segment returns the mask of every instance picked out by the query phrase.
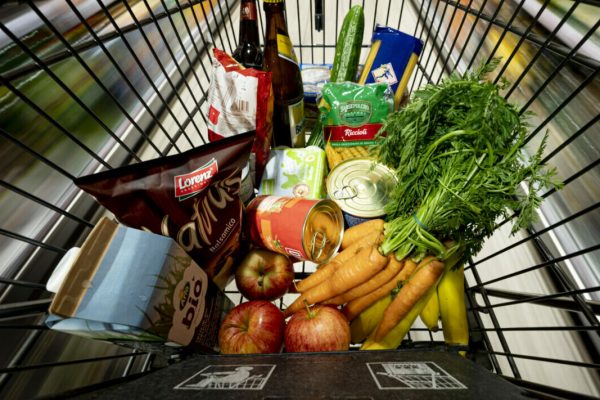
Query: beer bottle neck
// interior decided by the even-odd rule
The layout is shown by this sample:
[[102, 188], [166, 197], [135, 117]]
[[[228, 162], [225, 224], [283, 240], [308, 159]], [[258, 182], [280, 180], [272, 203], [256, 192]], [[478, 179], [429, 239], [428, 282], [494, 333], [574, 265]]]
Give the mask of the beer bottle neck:
[[280, 3], [263, 3], [266, 17], [267, 32], [267, 36], [278, 33], [276, 32], [284, 30], [287, 34], [287, 27], [284, 14], [284, 2]]
[[240, 25], [240, 43], [250, 43], [259, 46], [259, 37], [257, 19], [256, 0], [242, 0], [241, 4]]

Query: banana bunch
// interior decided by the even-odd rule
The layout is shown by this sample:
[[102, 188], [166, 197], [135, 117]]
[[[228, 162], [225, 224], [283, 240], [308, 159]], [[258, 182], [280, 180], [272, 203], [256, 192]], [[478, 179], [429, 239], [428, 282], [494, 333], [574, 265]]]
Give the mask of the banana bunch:
[[351, 341], [354, 343], [359, 343], [365, 340], [376, 327], [381, 319], [386, 308], [392, 301], [391, 292], [373, 304], [361, 313], [350, 323], [351, 333]]
[[[469, 341], [469, 332], [465, 301], [464, 282], [464, 264], [446, 272], [439, 284], [437, 290], [439, 302], [439, 309], [442, 325], [445, 343], [449, 345], [468, 345]], [[464, 356], [464, 351], [459, 353]]]
[[440, 315], [440, 310], [437, 290], [434, 290], [429, 300], [425, 305], [419, 316], [421, 320], [430, 331], [435, 332], [439, 331], [439, 327], [438, 323]]
[[[456, 266], [456, 259], [448, 260], [443, 274], [438, 283], [426, 291], [410, 310], [390, 332], [382, 338], [375, 339], [375, 329], [384, 317], [384, 311], [392, 301], [393, 296], [391, 292], [360, 313], [351, 323], [352, 342], [357, 343], [362, 343], [361, 350], [395, 349], [399, 346], [417, 318], [420, 318], [430, 331], [439, 331], [439, 321], [441, 320], [445, 343], [454, 346], [458, 345], [467, 346], [469, 341], [469, 334], [464, 294], [464, 265]], [[459, 352], [462, 356], [465, 352]]]
[[406, 316], [382, 339], [377, 340], [375, 337], [375, 329], [371, 332], [366, 340], [362, 345], [360, 349], [363, 350], [377, 350], [396, 349], [400, 344], [425, 306], [432, 296], [435, 289], [435, 285], [422, 297], [417, 302], [410, 310]]

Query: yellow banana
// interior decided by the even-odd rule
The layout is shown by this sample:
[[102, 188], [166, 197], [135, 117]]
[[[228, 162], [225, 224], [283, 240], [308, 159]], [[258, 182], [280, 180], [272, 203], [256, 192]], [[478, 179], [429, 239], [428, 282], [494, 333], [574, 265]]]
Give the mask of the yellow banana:
[[391, 295], [386, 295], [370, 306], [358, 315], [350, 324], [351, 332], [351, 343], [359, 343], [366, 339], [375, 328], [383, 316], [384, 310], [391, 302]]
[[450, 345], [468, 345], [469, 339], [469, 330], [466, 311], [464, 287], [464, 264], [455, 269], [447, 271], [442, 278], [438, 286], [438, 293], [439, 307], [444, 337], [445, 342]]
[[438, 322], [439, 318], [439, 306], [437, 290], [434, 290], [429, 300], [425, 305], [419, 316], [422, 321], [429, 330], [433, 332], [437, 332], [439, 328]]
[[[435, 291], [437, 285], [433, 285], [415, 304], [404, 318], [382, 339], [378, 341], [374, 340], [375, 329], [372, 330], [367, 339], [360, 348], [362, 350], [377, 350], [396, 349], [400, 344], [427, 303]], [[448, 268], [446, 267], [446, 273]]]

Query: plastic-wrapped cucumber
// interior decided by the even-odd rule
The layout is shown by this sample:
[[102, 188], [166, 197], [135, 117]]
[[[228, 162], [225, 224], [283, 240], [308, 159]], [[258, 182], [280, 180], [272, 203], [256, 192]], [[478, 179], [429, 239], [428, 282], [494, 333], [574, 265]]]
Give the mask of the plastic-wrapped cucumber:
[[334, 82], [355, 81], [357, 73], [364, 29], [364, 16], [363, 7], [356, 5], [349, 10], [344, 19], [341, 30], [338, 37], [330, 81]]

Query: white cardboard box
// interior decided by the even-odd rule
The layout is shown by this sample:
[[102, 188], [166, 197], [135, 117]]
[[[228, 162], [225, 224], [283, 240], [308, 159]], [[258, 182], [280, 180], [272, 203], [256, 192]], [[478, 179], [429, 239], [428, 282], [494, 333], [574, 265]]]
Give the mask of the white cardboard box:
[[178, 346], [188, 346], [197, 351], [210, 352], [218, 350], [218, 329], [223, 316], [233, 306], [229, 300], [175, 241], [167, 237], [123, 226], [104, 217], [94, 228], [79, 251], [70, 251], [51, 278], [49, 289], [57, 292], [51, 304], [47, 324], [53, 329], [91, 338], [121, 342], [125, 341], [166, 343]]

